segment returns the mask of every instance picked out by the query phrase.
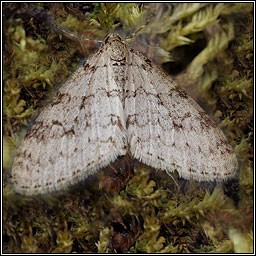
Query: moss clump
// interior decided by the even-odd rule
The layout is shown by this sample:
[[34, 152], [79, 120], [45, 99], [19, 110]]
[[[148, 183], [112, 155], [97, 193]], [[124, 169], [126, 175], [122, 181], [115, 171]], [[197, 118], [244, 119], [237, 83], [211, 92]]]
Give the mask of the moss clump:
[[[142, 5], [109, 3], [103, 4], [86, 4], [82, 3], [60, 4], [48, 3], [32, 4], [4, 3], [4, 79], [5, 85], [3, 102], [4, 120], [4, 152], [3, 249], [4, 253], [67, 253], [120, 252], [141, 253], [145, 252], [178, 253], [229, 253], [252, 252], [253, 198], [253, 89], [252, 85], [253, 63], [253, 5], [249, 3], [222, 3], [146, 4]], [[223, 129], [234, 147], [240, 162], [238, 182], [231, 181], [225, 185], [223, 190], [219, 187], [212, 190], [206, 188], [201, 184], [180, 180], [175, 172], [172, 179], [168, 176], [157, 175], [154, 170], [138, 163], [127, 185], [119, 194], [107, 195], [97, 189], [97, 182], [92, 177], [85, 182], [68, 190], [49, 195], [33, 197], [25, 197], [13, 194], [9, 184], [9, 171], [13, 153], [24, 129], [49, 96], [56, 85], [61, 84], [77, 65], [83, 54], [88, 55], [95, 47], [95, 38], [100, 38], [113, 28], [126, 34], [137, 31], [132, 39], [135, 46], [137, 41], [142, 45], [149, 45], [138, 49], [152, 58], [157, 51], [157, 59], [169, 73], [175, 74], [180, 85], [188, 88], [199, 102]]]

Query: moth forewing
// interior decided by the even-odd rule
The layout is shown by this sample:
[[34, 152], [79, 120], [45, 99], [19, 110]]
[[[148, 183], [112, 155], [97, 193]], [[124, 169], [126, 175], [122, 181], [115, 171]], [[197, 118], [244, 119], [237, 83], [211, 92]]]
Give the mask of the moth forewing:
[[12, 181], [17, 192], [30, 195], [58, 190], [83, 179], [116, 160], [120, 156], [130, 153], [132, 157], [152, 167], [170, 172], [177, 170], [180, 176], [188, 179], [193, 178], [200, 181], [224, 180], [234, 176], [238, 165], [234, 152], [223, 133], [191, 97], [186, 94], [175, 82], [144, 56], [130, 48], [121, 37], [115, 34], [111, 34], [104, 38], [101, 48], [86, 61], [66, 82], [48, 105], [43, 110], [34, 123], [18, 149], [12, 168]]

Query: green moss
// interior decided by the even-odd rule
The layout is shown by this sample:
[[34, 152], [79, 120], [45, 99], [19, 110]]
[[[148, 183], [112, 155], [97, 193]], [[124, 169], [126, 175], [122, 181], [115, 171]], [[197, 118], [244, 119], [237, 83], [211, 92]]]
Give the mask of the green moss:
[[[5, 6], [4, 39], [4, 80], [5, 84], [3, 101], [4, 121], [4, 148], [3, 235], [3, 252], [8, 253], [72, 253], [113, 252], [117, 251], [135, 253], [151, 252], [172, 253], [239, 253], [252, 251], [253, 205], [253, 43], [253, 15], [251, 3], [222, 3], [146, 4], [139, 6], [135, 4], [98, 3], [94, 4], [29, 4], [17, 14], [17, 3]], [[170, 59], [168, 72], [181, 63], [186, 63], [176, 74], [176, 79], [183, 86], [189, 88], [223, 129], [235, 150], [240, 162], [239, 179], [239, 191], [235, 192], [236, 200], [224, 194], [220, 187], [215, 188], [212, 192], [190, 182], [190, 192], [183, 191], [181, 182], [176, 174], [171, 177], [157, 178], [152, 169], [137, 163], [133, 175], [124, 189], [117, 195], [106, 195], [97, 189], [97, 181], [91, 181], [62, 192], [41, 197], [25, 197], [14, 194], [9, 184], [9, 169], [11, 165], [13, 153], [26, 126], [41, 107], [54, 89], [74, 70], [83, 54], [88, 55], [95, 47], [95, 39], [115, 28], [130, 34], [139, 28], [134, 38], [142, 43], [148, 42], [150, 46], [145, 48], [148, 55], [152, 53], [152, 44], [159, 45], [158, 52], [162, 52], [163, 59], [157, 58], [160, 63]], [[39, 17], [31, 19], [34, 8], [39, 8], [53, 19], [43, 21]], [[192, 54], [192, 47], [198, 47], [195, 55]], [[88, 7], [88, 11], [84, 13], [84, 7]]]
[[142, 22], [143, 15], [143, 9], [139, 8], [137, 4], [130, 3], [126, 4], [118, 3], [95, 3], [94, 6], [94, 11], [89, 15], [91, 24], [93, 24], [98, 26], [102, 29], [112, 29], [118, 26], [120, 23], [128, 29], [135, 29], [138, 24]]

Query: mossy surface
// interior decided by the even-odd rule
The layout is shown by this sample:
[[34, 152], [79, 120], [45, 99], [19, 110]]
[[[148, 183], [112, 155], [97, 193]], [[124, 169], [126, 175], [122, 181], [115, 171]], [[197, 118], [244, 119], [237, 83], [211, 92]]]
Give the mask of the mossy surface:
[[[57, 3], [3, 3], [3, 62], [4, 66], [3, 113], [3, 179], [3, 253], [73, 253], [118, 252], [141, 253], [145, 252], [176, 253], [252, 253], [253, 240], [253, 3], [216, 3], [152, 4], [78, 3], [65, 4]], [[129, 40], [133, 46], [161, 65], [168, 73], [172, 74], [177, 82], [188, 91], [220, 126], [235, 149], [240, 165], [237, 178], [220, 185], [181, 180], [175, 172], [172, 177], [136, 162], [134, 172], [124, 189], [118, 193], [106, 194], [98, 189], [97, 177], [91, 177], [83, 183], [64, 191], [44, 196], [26, 197], [14, 194], [9, 184], [10, 170], [15, 149], [37, 113], [83, 58], [92, 53], [96, 48], [98, 40], [103, 38], [106, 33], [116, 31], [125, 37], [138, 30]]]

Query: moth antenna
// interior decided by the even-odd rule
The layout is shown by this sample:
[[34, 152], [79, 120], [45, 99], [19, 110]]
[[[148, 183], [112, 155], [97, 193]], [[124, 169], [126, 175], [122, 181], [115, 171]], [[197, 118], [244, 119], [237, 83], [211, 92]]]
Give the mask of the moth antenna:
[[[124, 39], [127, 40], [131, 39], [137, 35], [149, 24], [151, 20], [154, 15], [154, 11], [150, 13], [149, 16], [146, 21], [145, 24], [142, 25], [131, 34]], [[154, 9], [155, 11], [155, 8]]]
[[50, 13], [50, 12], [46, 11], [41, 7], [30, 6], [24, 5], [24, 6], [19, 12], [20, 14], [25, 13], [32, 17], [34, 19], [41, 20], [47, 25], [54, 31], [57, 33], [62, 35], [67, 38], [71, 40], [79, 43], [81, 50], [81, 52], [85, 53], [85, 47], [83, 46], [83, 42], [90, 42], [96, 44], [101, 41], [91, 38], [86, 38], [85, 36], [78, 33], [58, 24], [57, 23]]

